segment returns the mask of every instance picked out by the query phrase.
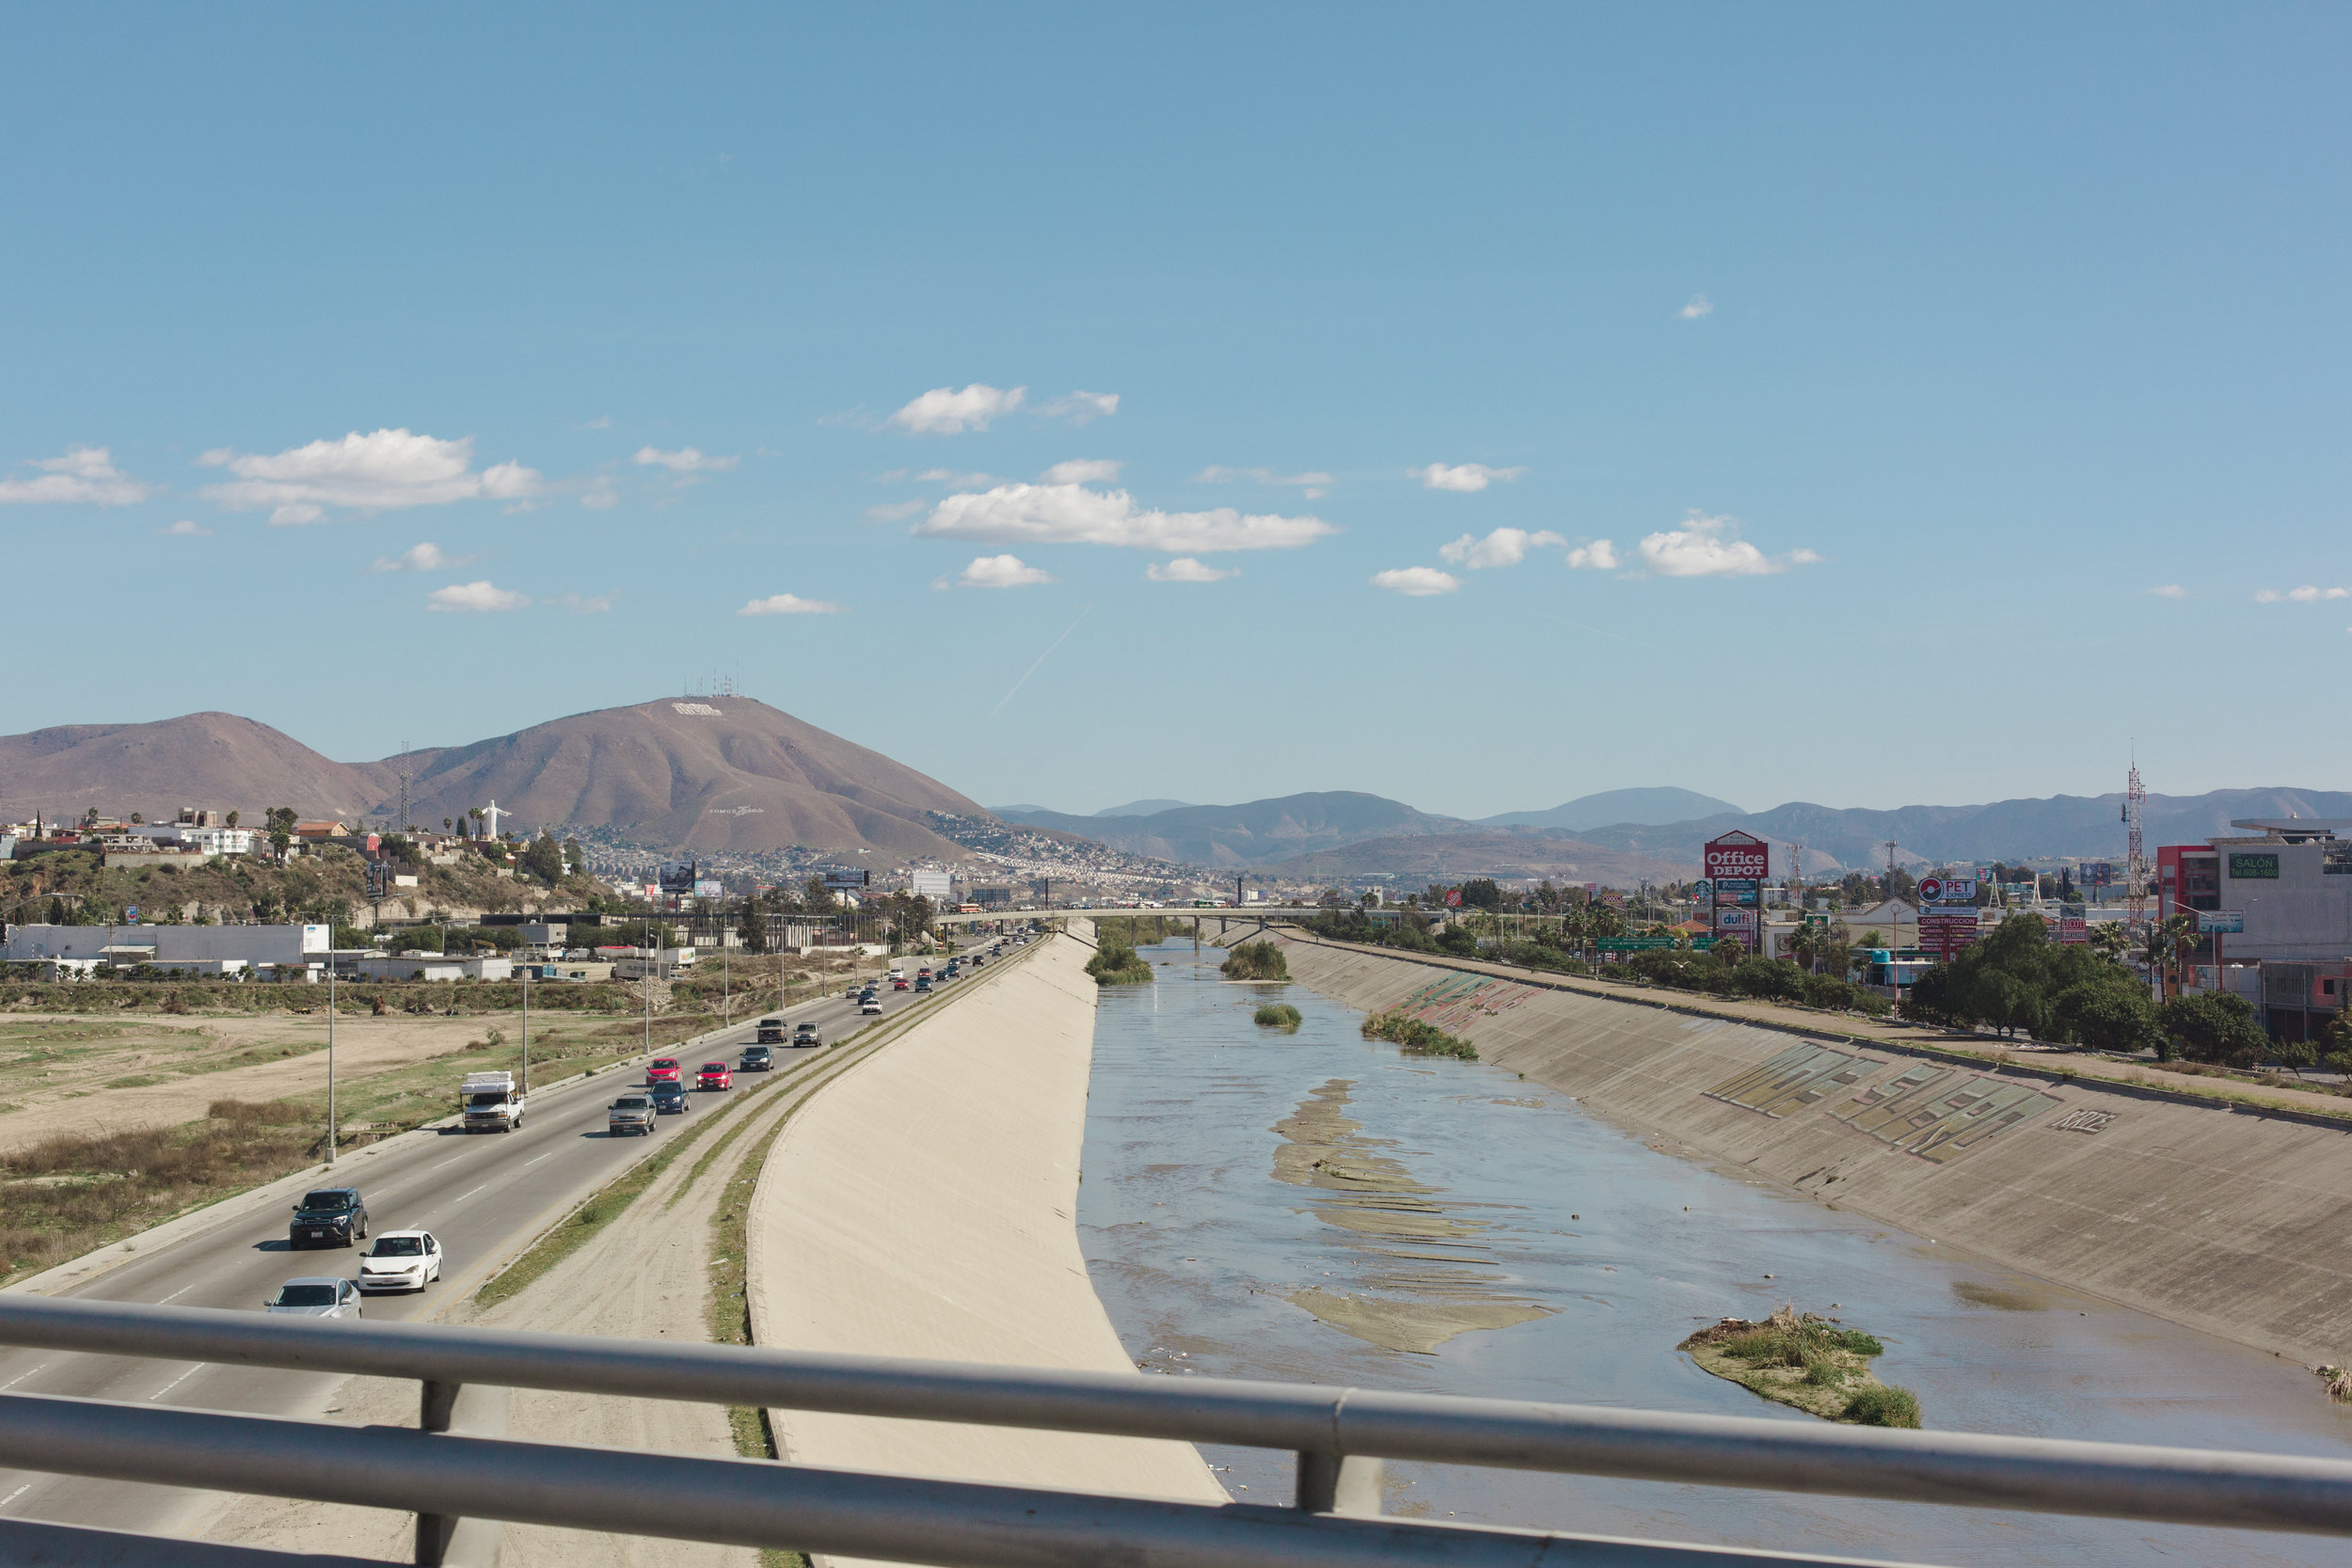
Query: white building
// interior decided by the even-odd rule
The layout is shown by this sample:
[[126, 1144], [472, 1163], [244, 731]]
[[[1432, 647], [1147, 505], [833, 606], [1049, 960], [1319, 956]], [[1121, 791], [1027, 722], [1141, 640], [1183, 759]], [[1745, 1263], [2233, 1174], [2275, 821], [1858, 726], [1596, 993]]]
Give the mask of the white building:
[[11, 964], [56, 959], [106, 960], [123, 968], [144, 962], [163, 967], [184, 966], [193, 974], [209, 965], [299, 967], [324, 963], [330, 947], [330, 927], [325, 924], [228, 926], [103, 925], [88, 926], [30, 925], [8, 926], [0, 953]]
[[927, 898], [936, 907], [952, 903], [952, 873], [945, 870], [915, 870], [911, 873], [911, 890], [914, 895]]
[[353, 965], [358, 979], [402, 981], [454, 981], [462, 979], [502, 981], [514, 978], [514, 960], [501, 956], [460, 956], [433, 953], [411, 953], [395, 955], [361, 957]]

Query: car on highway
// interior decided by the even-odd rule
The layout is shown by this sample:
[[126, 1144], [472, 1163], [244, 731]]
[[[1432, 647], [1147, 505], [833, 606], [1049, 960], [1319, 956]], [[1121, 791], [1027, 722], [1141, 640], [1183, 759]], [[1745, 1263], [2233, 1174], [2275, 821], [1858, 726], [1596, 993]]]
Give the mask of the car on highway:
[[436, 1237], [424, 1230], [405, 1229], [380, 1233], [361, 1259], [358, 1286], [362, 1291], [398, 1290], [421, 1291], [428, 1284], [439, 1281], [442, 1266], [442, 1250]]
[[918, 978], [914, 985], [914, 991], [918, 994], [929, 993], [934, 989], [932, 980], [927, 976]]
[[891, 985], [894, 992], [908, 990], [911, 983], [903, 975], [894, 976]]
[[650, 1085], [665, 1082], [675, 1083], [680, 1081], [682, 1074], [680, 1064], [675, 1058], [664, 1058], [653, 1059], [646, 1070], [646, 1082]]
[[821, 1046], [822, 1041], [818, 1025], [812, 1021], [804, 1021], [797, 1025], [792, 1043], [795, 1049]]
[[[738, 1065], [738, 1071], [771, 1071], [774, 1065], [772, 1045], [768, 1042], [744, 1046]], [[784, 1043], [783, 1034], [780, 1028], [775, 1043]]]
[[[613, 1137], [628, 1135], [649, 1135], [656, 1130], [656, 1102], [648, 1093], [624, 1095], [611, 1104], [608, 1115], [608, 1134]], [[683, 1101], [683, 1092], [673, 1085], [674, 1092]]]
[[349, 1246], [368, 1236], [366, 1205], [358, 1190], [351, 1188], [311, 1190], [295, 1205], [289, 1227], [289, 1245], [294, 1250], [314, 1245]]
[[843, 994], [846, 999], [856, 999], [866, 988], [865, 983], [852, 980], [845, 990]]
[[862, 1016], [870, 1016], [882, 1014], [883, 1009], [879, 997], [869, 993], [861, 1000], [859, 1010]]
[[262, 1304], [267, 1313], [328, 1318], [358, 1317], [363, 1313], [359, 1291], [351, 1280], [332, 1277], [300, 1277], [285, 1281], [274, 1295], [264, 1299]]
[[917, 980], [933, 977], [934, 970], [929, 966], [925, 966], [918, 969], [916, 975]]
[[658, 1115], [685, 1113], [691, 1109], [688, 1094], [682, 1083], [663, 1083], [646, 1090], [646, 1097], [650, 1100], [654, 1112]]
[[733, 1075], [730, 1067], [723, 1061], [710, 1061], [702, 1065], [696, 1076], [697, 1090], [715, 1091], [726, 1090], [732, 1088]]
[[762, 1045], [774, 1045], [784, 1043], [786, 1038], [786, 1020], [781, 1017], [761, 1018], [756, 1027], [755, 1041]]

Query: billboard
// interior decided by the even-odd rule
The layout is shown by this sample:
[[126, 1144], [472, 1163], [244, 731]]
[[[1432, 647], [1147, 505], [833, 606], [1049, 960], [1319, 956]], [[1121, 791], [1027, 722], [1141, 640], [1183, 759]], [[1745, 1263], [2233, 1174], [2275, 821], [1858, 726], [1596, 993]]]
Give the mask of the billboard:
[[1462, 895], [1460, 889], [1450, 889], [1445, 891], [1443, 897], [1445, 908], [1458, 908], [1462, 906]]
[[1972, 905], [1977, 897], [1979, 885], [1977, 879], [1966, 877], [1921, 877], [1916, 885], [1918, 898], [1923, 905]]
[[724, 888], [722, 880], [710, 879], [698, 879], [693, 885], [693, 896], [698, 899], [718, 900], [724, 897]]
[[2280, 878], [2280, 857], [2276, 852], [2263, 853], [2233, 852], [2228, 855], [2228, 876], [2233, 879], [2276, 879]]
[[2089, 942], [2087, 907], [2080, 903], [2062, 903], [2059, 907], [2056, 940], [2062, 943], [2080, 943]]
[[824, 887], [830, 891], [866, 888], [869, 881], [869, 873], [865, 870], [835, 870], [823, 871], [822, 879]]
[[1753, 911], [1732, 907], [1719, 907], [1714, 912], [1714, 925], [1717, 929], [1723, 931], [1745, 931], [1755, 928], [1756, 917]]
[[2201, 932], [2213, 933], [2241, 934], [2244, 930], [2244, 911], [2203, 911], [2197, 913], [2198, 927]]
[[1744, 832], [1734, 832], [1707, 843], [1703, 849], [1704, 875], [1719, 883], [1724, 878], [1756, 879], [1760, 880], [1769, 875], [1769, 845]]

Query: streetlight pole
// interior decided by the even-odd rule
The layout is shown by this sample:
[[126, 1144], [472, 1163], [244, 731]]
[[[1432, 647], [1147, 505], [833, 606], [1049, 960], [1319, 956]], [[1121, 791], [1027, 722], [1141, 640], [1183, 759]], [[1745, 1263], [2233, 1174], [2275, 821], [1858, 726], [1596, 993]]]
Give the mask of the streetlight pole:
[[328, 958], [329, 981], [329, 1011], [327, 1024], [327, 1120], [326, 1163], [330, 1167], [337, 1162], [337, 1124], [335, 1081], [335, 1055], [336, 973], [332, 918], [328, 923], [330, 935]]
[[529, 1090], [529, 987], [532, 965], [528, 960], [523, 965], [522, 990], [521, 1062], [521, 1091], [527, 1097]]

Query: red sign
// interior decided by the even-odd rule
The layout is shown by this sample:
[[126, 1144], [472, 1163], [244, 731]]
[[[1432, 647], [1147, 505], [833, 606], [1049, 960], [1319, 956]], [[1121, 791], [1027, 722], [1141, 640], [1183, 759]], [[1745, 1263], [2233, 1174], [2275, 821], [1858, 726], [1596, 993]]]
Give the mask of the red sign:
[[1462, 903], [1462, 895], [1459, 889], [1452, 889], [1445, 892], [1443, 896], [1445, 906], [1449, 908], [1459, 908]]
[[1744, 833], [1735, 833], [1707, 843], [1704, 848], [1704, 871], [1708, 879], [1761, 879], [1769, 875], [1769, 845]]

